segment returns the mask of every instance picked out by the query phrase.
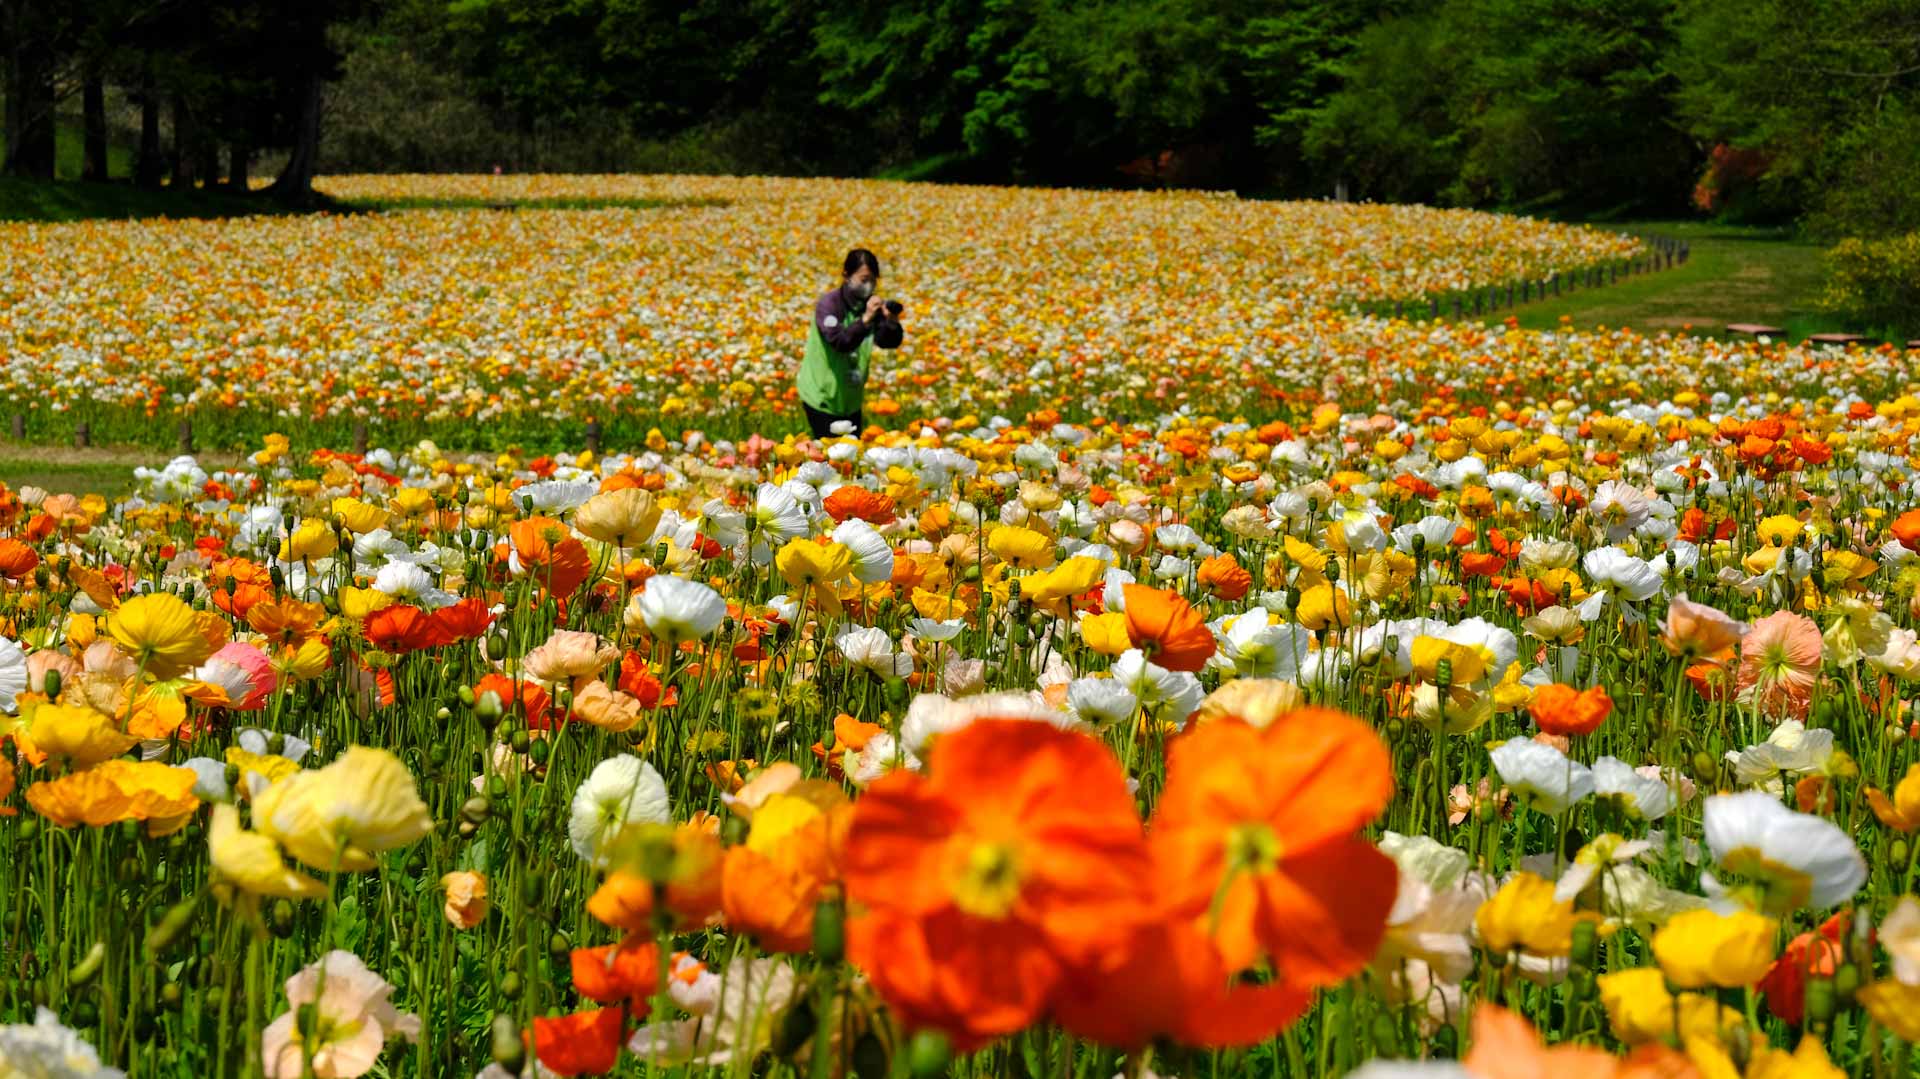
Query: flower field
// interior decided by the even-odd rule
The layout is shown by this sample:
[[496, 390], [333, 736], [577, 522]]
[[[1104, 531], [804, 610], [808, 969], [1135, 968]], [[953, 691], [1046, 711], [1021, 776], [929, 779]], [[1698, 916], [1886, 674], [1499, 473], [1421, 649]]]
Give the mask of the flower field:
[[[1354, 316], [1342, 304], [1542, 274], [1627, 253], [1600, 234], [1446, 211], [768, 180], [364, 177], [328, 181], [341, 197], [450, 203], [365, 216], [37, 227], [1, 250], [0, 350], [14, 398], [127, 432], [177, 410], [251, 440], [236, 468], [158, 457], [126, 498], [6, 486], [0, 503], [0, 1074], [256, 1076], [1280, 1076], [1906, 1077], [1920, 1058], [1920, 713], [1920, 498], [1913, 492], [1920, 381], [1901, 354], [1597, 332], [1544, 334]], [[850, 231], [897, 259], [882, 288], [909, 301], [909, 338], [855, 436], [805, 440], [785, 394], [806, 308]], [[459, 206], [505, 199], [661, 202], [505, 212]], [[587, 417], [607, 423], [606, 453], [560, 447]], [[361, 418], [375, 431], [365, 454], [336, 440]]]
[[[346, 447], [358, 422], [391, 444], [429, 436], [450, 447], [576, 449], [587, 418], [612, 430], [699, 418], [711, 431], [739, 437], [795, 423], [791, 386], [812, 298], [828, 287], [852, 236], [885, 256], [885, 292], [907, 301], [914, 337], [911, 368], [884, 369], [871, 395], [881, 415], [1064, 409], [1072, 417], [1149, 417], [1182, 404], [1231, 413], [1320, 382], [1326, 349], [1355, 350], [1382, 329], [1326, 317], [1322, 308], [1445, 292], [1617, 260], [1639, 250], [1630, 238], [1513, 218], [1411, 207], [1250, 202], [1214, 195], [1128, 195], [830, 181], [617, 177], [337, 177], [323, 184], [336, 197], [423, 205], [405, 212], [191, 221], [0, 226], [0, 407], [26, 414], [30, 432], [61, 442], [84, 420], [97, 441], [172, 445], [173, 418], [192, 418], [202, 440], [238, 449], [297, 423], [318, 441]], [[472, 203], [525, 206], [512, 213], [470, 209]], [[600, 209], [543, 209], [564, 200]]]

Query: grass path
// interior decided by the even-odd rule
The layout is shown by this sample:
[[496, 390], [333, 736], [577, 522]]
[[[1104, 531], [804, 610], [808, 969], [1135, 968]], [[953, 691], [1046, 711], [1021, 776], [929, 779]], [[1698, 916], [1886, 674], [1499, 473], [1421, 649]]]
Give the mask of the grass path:
[[1852, 327], [1814, 307], [1823, 281], [1820, 246], [1796, 239], [1789, 230], [1692, 222], [1644, 221], [1601, 226], [1640, 234], [1674, 236], [1691, 244], [1690, 260], [1673, 268], [1631, 278], [1601, 288], [1575, 292], [1520, 306], [1512, 312], [1526, 329], [1555, 329], [1567, 317], [1575, 329], [1630, 327], [1647, 334], [1667, 331], [1722, 335], [1728, 323], [1753, 322], [1783, 326], [1794, 340], [1811, 333], [1850, 329], [1871, 334], [1871, 328]]

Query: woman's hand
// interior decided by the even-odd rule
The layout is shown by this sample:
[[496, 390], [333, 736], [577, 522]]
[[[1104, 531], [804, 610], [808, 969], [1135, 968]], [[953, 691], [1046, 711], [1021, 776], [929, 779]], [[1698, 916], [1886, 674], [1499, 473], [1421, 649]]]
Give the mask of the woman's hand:
[[862, 322], [870, 322], [883, 308], [884, 302], [878, 295], [867, 298], [864, 312], [861, 318]]

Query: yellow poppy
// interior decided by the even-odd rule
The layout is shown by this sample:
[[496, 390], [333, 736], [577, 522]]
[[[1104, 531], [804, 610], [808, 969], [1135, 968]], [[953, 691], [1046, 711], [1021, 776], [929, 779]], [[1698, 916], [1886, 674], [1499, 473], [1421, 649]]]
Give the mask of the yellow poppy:
[[208, 834], [210, 860], [219, 882], [257, 896], [297, 899], [318, 897], [327, 891], [323, 883], [286, 865], [278, 845], [271, 838], [241, 829], [238, 810], [230, 805], [214, 805]]
[[315, 869], [359, 871], [374, 867], [377, 853], [410, 844], [432, 832], [432, 817], [417, 793], [413, 777], [396, 755], [382, 749], [353, 745], [336, 762], [317, 770], [297, 773], [273, 785], [255, 799], [255, 829], [280, 843], [296, 858]]
[[1750, 912], [1739, 911], [1723, 915], [1707, 909], [1679, 913], [1655, 934], [1652, 943], [1655, 958], [1671, 983], [1682, 988], [1736, 988], [1752, 985], [1765, 976], [1776, 955], [1777, 921]]
[[155, 593], [129, 598], [107, 617], [107, 633], [150, 674], [162, 680], [176, 677], [207, 659], [225, 643], [226, 623], [216, 615], [196, 611], [177, 596], [167, 593]]

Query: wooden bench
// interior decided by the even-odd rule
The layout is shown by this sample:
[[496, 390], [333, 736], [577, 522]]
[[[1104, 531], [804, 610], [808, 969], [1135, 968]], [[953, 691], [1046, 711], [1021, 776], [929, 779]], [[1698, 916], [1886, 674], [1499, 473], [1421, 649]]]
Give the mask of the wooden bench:
[[1820, 333], [1808, 335], [1805, 339], [1805, 343], [1821, 345], [1843, 345], [1868, 342], [1868, 338], [1858, 334], [1833, 332], [1835, 333]]
[[1910, 351], [1920, 350], [1920, 339], [1912, 339], [1905, 342], [1905, 348]]
[[1735, 323], [1727, 325], [1726, 330], [1728, 334], [1755, 336], [1779, 336], [1785, 333], [1784, 328], [1756, 323]]

